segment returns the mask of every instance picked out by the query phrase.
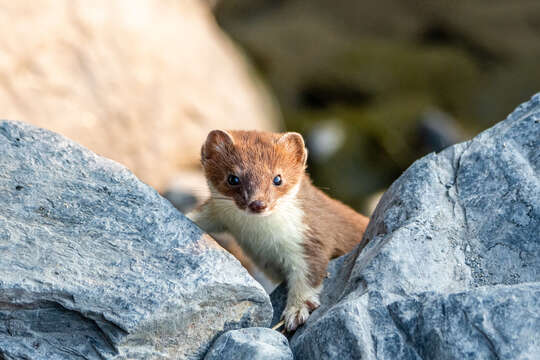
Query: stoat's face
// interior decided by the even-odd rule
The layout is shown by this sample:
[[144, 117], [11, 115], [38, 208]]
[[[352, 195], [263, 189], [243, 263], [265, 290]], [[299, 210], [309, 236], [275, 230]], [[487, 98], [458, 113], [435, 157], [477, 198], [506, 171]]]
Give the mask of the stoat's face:
[[269, 215], [286, 195], [294, 195], [304, 174], [307, 154], [302, 136], [297, 133], [286, 133], [282, 134], [253, 131], [227, 131], [215, 130], [210, 132], [201, 150], [201, 160], [212, 194], [213, 198], [226, 201], [232, 201], [240, 209], [250, 214]]

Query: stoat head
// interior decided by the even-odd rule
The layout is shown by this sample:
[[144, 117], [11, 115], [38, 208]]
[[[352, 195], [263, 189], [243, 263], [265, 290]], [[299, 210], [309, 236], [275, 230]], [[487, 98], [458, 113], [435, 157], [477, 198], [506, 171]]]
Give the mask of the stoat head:
[[209, 134], [201, 150], [201, 160], [208, 183], [214, 199], [219, 200], [232, 201], [240, 209], [250, 214], [267, 215], [271, 213], [281, 201], [294, 196], [304, 175], [307, 157], [307, 152], [302, 136], [296, 132], [280, 133], [273, 133], [254, 131], [231, 131], [213, 130]]

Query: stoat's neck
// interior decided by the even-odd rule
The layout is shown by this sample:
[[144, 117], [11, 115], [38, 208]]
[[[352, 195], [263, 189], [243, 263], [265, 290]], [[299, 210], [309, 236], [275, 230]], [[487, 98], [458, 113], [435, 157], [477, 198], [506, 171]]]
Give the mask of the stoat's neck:
[[[301, 184], [300, 182], [286, 194], [280, 198], [271, 213], [263, 216], [255, 214], [251, 214], [244, 210], [238, 208], [232, 199], [224, 199], [220, 196], [212, 197], [210, 201], [214, 213], [237, 239], [239, 242], [248, 237], [258, 237], [273, 238], [282, 237], [286, 238], [290, 237], [301, 238], [305, 228], [303, 221], [304, 212], [298, 199], [298, 194]], [[287, 236], [287, 231], [291, 234]]]
[[236, 206], [234, 201], [217, 198], [212, 199], [213, 211], [227, 229], [235, 238], [241, 247], [256, 264], [275, 280], [282, 280], [276, 278], [276, 274], [284, 275], [295, 269], [303, 269], [307, 266], [304, 257], [303, 243], [307, 228], [304, 221], [304, 213], [297, 197], [300, 184], [280, 199], [272, 212], [266, 216], [261, 216], [250, 214]]

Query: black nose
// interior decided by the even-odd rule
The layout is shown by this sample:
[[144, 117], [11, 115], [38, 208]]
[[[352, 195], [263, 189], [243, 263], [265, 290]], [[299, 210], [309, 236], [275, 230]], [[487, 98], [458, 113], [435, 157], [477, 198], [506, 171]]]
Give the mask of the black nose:
[[265, 202], [259, 200], [255, 200], [249, 204], [249, 209], [254, 212], [261, 212], [266, 209], [267, 206]]

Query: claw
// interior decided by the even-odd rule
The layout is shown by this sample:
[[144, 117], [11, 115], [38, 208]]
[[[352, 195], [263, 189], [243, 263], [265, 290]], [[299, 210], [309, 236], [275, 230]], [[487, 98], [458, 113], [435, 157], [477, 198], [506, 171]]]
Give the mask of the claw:
[[320, 306], [318, 294], [310, 296], [305, 300], [299, 299], [291, 304], [287, 305], [281, 317], [285, 323], [285, 328], [287, 332], [291, 332], [295, 330], [306, 322], [312, 312]]
[[309, 311], [306, 305], [296, 308], [290, 309], [285, 315], [286, 328], [289, 333], [297, 329], [298, 327], [306, 322], [309, 316]]
[[293, 306], [286, 308], [282, 315], [285, 322], [285, 327], [288, 332], [291, 332], [295, 330], [306, 322], [310, 315], [310, 313], [320, 306], [318, 299], [311, 299], [305, 301], [302, 305], [298, 306]]

